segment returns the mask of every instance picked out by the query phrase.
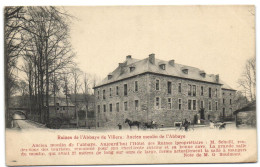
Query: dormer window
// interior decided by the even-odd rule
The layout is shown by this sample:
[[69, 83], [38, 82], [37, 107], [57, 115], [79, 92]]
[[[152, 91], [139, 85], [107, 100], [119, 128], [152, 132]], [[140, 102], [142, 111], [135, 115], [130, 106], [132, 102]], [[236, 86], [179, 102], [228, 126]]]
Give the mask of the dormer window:
[[109, 74], [108, 76], [108, 80], [110, 80], [112, 78], [112, 74]]
[[182, 71], [184, 74], [188, 74], [188, 69], [187, 68], [183, 68]]
[[199, 72], [201, 76], [205, 78], [206, 74], [204, 71], [201, 71]]
[[165, 70], [166, 69], [166, 65], [165, 64], [161, 64], [159, 65], [160, 69]]
[[135, 67], [131, 66], [132, 67], [128, 67], [130, 68], [130, 72], [134, 71], [135, 69]]

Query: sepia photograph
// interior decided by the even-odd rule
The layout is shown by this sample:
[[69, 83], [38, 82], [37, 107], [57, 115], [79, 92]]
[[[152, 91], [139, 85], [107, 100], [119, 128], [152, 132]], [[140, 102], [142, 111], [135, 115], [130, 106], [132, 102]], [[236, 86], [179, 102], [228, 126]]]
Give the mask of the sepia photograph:
[[211, 5], [187, 6], [4, 6], [4, 72], [5, 106], [6, 166], [40, 165], [78, 165], [143, 164], [201, 163], [236, 163], [257, 162], [256, 76], [255, 5]]

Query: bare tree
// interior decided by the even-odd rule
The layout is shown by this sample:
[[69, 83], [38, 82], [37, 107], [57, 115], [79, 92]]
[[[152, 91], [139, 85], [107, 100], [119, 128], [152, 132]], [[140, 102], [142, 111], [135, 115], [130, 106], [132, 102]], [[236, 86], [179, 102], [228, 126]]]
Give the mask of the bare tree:
[[239, 85], [242, 89], [242, 91], [245, 95], [245, 96], [249, 97], [250, 101], [252, 101], [256, 100], [256, 69], [255, 64], [256, 66], [256, 61], [255, 57], [248, 59], [245, 65], [245, 67], [244, 72], [243, 72], [241, 77], [238, 81]]
[[15, 79], [16, 77], [14, 71], [16, 67], [19, 56], [20, 51], [21, 51], [25, 44], [22, 42], [20, 34], [21, 29], [20, 26], [22, 23], [24, 12], [24, 8], [22, 7], [5, 7], [4, 12], [4, 40], [5, 70], [5, 104], [6, 110], [5, 108], [6, 114], [5, 113], [6, 119], [6, 126], [8, 127], [9, 120], [8, 115], [8, 109], [10, 97], [14, 94], [16, 85], [16, 81]]
[[96, 87], [101, 81], [102, 79], [98, 76], [95, 74], [93, 74], [92, 79], [92, 88]]
[[68, 110], [68, 98], [70, 95], [70, 85], [69, 80], [70, 82], [70, 77], [71, 77], [69, 72], [66, 71], [62, 73], [62, 77], [61, 80], [62, 84], [63, 92], [65, 96], [66, 104], [67, 112]]
[[241, 91], [237, 91], [235, 95], [235, 97], [234, 101], [235, 105], [233, 106], [237, 107], [234, 109], [236, 110], [240, 109], [244, 107], [248, 104], [248, 100], [246, 96], [245, 97]]
[[74, 96], [75, 110], [77, 125], [77, 129], [79, 126], [79, 122], [78, 111], [77, 106], [78, 108], [77, 101], [77, 94], [78, 94], [80, 89], [82, 85], [81, 79], [82, 75], [82, 71], [78, 68], [73, 68], [71, 69], [72, 79], [72, 89], [74, 93]]
[[[71, 45], [69, 41], [69, 27], [70, 19], [68, 15], [62, 10], [55, 7], [27, 7], [26, 21], [23, 23], [22, 28], [24, 31], [22, 33], [23, 39], [28, 42], [27, 46], [25, 50], [24, 55], [31, 55], [29, 61], [35, 64], [31, 67], [34, 67], [34, 74], [36, 78], [34, 84], [35, 91], [35, 95], [37, 100], [37, 110], [39, 110], [40, 118], [42, 122], [48, 123], [49, 117], [49, 93], [51, 92], [50, 87], [50, 78], [52, 77], [52, 84], [56, 84], [55, 73], [63, 69], [67, 66], [73, 62], [73, 58], [75, 55], [72, 50]], [[56, 88], [56, 85], [52, 85], [53, 88]]]

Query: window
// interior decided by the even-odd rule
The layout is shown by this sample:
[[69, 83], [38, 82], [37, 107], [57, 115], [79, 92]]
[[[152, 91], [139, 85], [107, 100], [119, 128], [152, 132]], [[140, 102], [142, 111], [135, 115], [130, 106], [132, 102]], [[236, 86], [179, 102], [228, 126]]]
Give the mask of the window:
[[188, 95], [191, 96], [196, 96], [196, 85], [190, 85], [189, 83], [188, 88]]
[[162, 65], [159, 65], [162, 70], [165, 70], [166, 68], [165, 64], [160, 64]]
[[215, 102], [215, 106], [217, 112], [218, 109], [218, 102]]
[[196, 106], [196, 100], [193, 100], [193, 110], [197, 110], [196, 109], [197, 104]]
[[103, 92], [103, 99], [106, 99], [106, 94], [104, 93], [106, 93], [104, 89]]
[[192, 100], [188, 100], [188, 110], [191, 110], [192, 106]]
[[178, 92], [181, 93], [181, 83], [178, 83]]
[[127, 111], [128, 109], [128, 103], [126, 102], [124, 102], [124, 110]]
[[159, 90], [159, 80], [156, 80], [156, 84], [155, 89], [158, 90]]
[[58, 112], [59, 108], [59, 107], [57, 107], [56, 109]]
[[110, 112], [112, 112], [113, 108], [111, 103], [110, 106]]
[[138, 90], [138, 81], [135, 81], [135, 92], [139, 91]]
[[61, 108], [64, 110], [67, 108], [63, 107]]
[[135, 100], [135, 110], [138, 110], [139, 108], [139, 101], [137, 100]]
[[98, 105], [98, 113], [100, 113], [100, 105]]
[[232, 99], [230, 99], [230, 106], [232, 103]]
[[96, 93], [98, 94], [97, 97], [99, 100], [99, 91]]
[[124, 96], [127, 96], [128, 95], [127, 88], [127, 84], [124, 84]]
[[202, 108], [204, 108], [204, 101], [201, 101], [200, 106]]
[[196, 85], [193, 85], [193, 96], [196, 96]]
[[112, 77], [113, 76], [109, 74], [108, 76], [108, 80], [110, 80]]
[[193, 85], [188, 84], [188, 95], [191, 96], [192, 86]]
[[223, 97], [223, 104], [225, 104], [225, 99]]
[[155, 108], [158, 109], [160, 108], [160, 98], [158, 97], [156, 97]]
[[210, 91], [212, 91], [210, 87], [209, 90], [209, 98], [213, 97], [211, 95], [212, 92]]
[[212, 109], [212, 103], [213, 102], [209, 101], [209, 105], [208, 108], [210, 112]]
[[172, 92], [172, 82], [167, 82], [168, 94], [171, 94]]
[[103, 105], [103, 111], [106, 112], [106, 105]]
[[182, 108], [182, 99], [178, 99], [178, 109], [181, 110]]
[[204, 94], [204, 88], [205, 87], [201, 86], [201, 96], [205, 95]]
[[116, 111], [119, 112], [119, 103], [116, 103]]
[[112, 96], [112, 88], [110, 88], [110, 94], [109, 94], [111, 98]]
[[183, 69], [182, 72], [186, 74], [188, 74], [188, 69]]
[[130, 72], [134, 71], [135, 69], [135, 67], [130, 67]]
[[116, 95], [119, 95], [119, 88], [120, 87], [116, 86]]
[[215, 92], [215, 97], [218, 97], [218, 89], [216, 89]]
[[59, 106], [59, 103], [56, 103], [56, 106]]
[[168, 98], [168, 102], [167, 109], [172, 109], [172, 99], [170, 98]]

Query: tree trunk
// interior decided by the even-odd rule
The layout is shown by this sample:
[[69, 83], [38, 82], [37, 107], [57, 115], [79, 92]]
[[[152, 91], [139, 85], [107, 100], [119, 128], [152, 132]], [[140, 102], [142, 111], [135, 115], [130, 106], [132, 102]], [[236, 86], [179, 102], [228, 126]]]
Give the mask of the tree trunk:
[[48, 46], [48, 39], [44, 39], [46, 40], [45, 43], [46, 41], [45, 48], [45, 58], [46, 70], [45, 68], [46, 72], [45, 71], [46, 75], [46, 110], [45, 108], [46, 112], [45, 121], [47, 124], [49, 121], [49, 72], [48, 68], [49, 70], [49, 65], [47, 52]]

